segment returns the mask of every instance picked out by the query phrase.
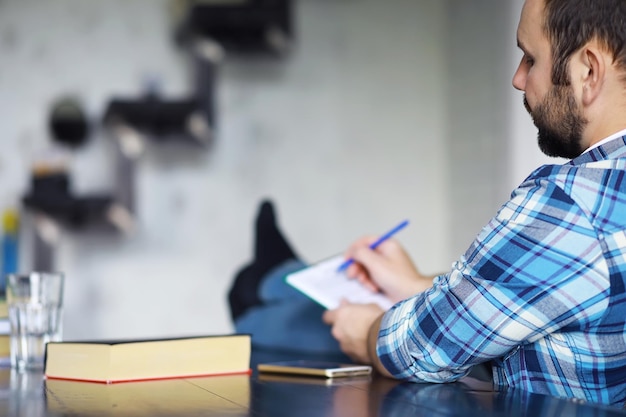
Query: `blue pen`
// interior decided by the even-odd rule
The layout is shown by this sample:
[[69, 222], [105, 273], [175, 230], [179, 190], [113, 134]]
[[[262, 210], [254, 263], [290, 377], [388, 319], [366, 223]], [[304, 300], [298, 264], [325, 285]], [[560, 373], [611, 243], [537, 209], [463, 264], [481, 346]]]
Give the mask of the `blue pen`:
[[[409, 221], [405, 220], [399, 224], [389, 231], [381, 236], [374, 242], [370, 245], [370, 249], [375, 249], [381, 244], [385, 241], [390, 238], [395, 234], [408, 225]], [[336, 272], [342, 272], [346, 270], [350, 265], [354, 263], [354, 259], [350, 258], [340, 265]]]

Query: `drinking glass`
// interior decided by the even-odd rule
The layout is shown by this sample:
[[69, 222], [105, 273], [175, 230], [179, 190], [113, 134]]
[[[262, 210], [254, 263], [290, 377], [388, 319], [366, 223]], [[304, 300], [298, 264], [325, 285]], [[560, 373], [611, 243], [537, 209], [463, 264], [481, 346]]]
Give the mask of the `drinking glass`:
[[51, 341], [60, 341], [62, 334], [62, 314], [64, 277], [63, 273], [33, 272], [29, 274], [8, 274], [7, 279], [7, 288], [6, 292], [11, 330], [10, 354], [12, 367], [20, 370], [43, 369], [46, 344]]

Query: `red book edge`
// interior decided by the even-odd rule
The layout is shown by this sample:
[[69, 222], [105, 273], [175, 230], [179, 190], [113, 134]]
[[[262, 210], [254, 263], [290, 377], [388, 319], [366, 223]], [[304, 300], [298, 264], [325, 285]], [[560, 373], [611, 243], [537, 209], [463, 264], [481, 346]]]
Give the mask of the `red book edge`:
[[162, 380], [179, 379], [196, 378], [216, 376], [221, 376], [243, 374], [252, 375], [252, 369], [248, 369], [243, 371], [237, 371], [221, 373], [196, 374], [175, 376], [142, 378], [118, 380], [105, 380], [87, 379], [77, 378], [59, 377], [45, 374], [45, 379], [61, 380], [70, 381], [84, 382], [104, 384], [107, 385], [121, 383], [140, 382]]

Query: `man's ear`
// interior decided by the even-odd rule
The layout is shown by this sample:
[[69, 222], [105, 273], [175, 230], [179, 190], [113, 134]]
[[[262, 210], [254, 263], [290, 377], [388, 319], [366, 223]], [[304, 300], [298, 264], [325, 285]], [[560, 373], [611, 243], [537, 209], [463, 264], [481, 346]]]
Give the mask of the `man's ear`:
[[[600, 94], [604, 85], [605, 79], [609, 56], [597, 43], [592, 41], [579, 50], [578, 56], [579, 64], [574, 72], [578, 73], [578, 79], [582, 88], [582, 101], [583, 105], [587, 106], [593, 103]], [[577, 75], [573, 74], [574, 80]]]

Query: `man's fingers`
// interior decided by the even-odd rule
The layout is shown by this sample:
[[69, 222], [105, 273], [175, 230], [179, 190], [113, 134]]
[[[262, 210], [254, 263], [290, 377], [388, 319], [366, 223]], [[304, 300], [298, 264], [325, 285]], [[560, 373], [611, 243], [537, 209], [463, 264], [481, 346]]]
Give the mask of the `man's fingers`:
[[329, 325], [334, 325], [338, 317], [340, 309], [343, 307], [351, 304], [347, 299], [343, 298], [340, 302], [340, 306], [332, 310], [328, 310], [323, 313], [322, 318], [323, 322]]
[[336, 310], [328, 310], [323, 313], [323, 314], [322, 318], [323, 322], [329, 325], [333, 325], [336, 320]]
[[369, 277], [364, 274], [358, 277], [358, 281], [364, 286], [371, 291], [375, 293], [380, 291], [379, 287], [373, 283]]
[[362, 269], [362, 267], [356, 263], [352, 263], [346, 270], [346, 274], [349, 278], [353, 278], [357, 276], [361, 273]]
[[355, 251], [353, 256], [356, 261], [364, 265], [371, 266], [370, 264], [375, 263], [379, 261], [381, 255], [374, 250], [368, 247], [363, 247], [356, 250]]

